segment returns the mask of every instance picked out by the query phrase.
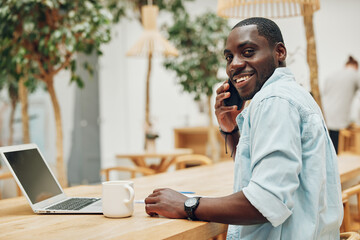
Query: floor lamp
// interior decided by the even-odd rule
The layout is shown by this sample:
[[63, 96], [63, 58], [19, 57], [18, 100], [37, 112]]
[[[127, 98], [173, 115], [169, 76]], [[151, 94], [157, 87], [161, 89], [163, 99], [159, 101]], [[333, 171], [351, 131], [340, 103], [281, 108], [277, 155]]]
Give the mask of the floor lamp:
[[153, 5], [150, 1], [150, 5], [146, 5], [141, 8], [142, 19], [142, 23], [144, 30], [140, 38], [129, 50], [126, 55], [129, 56], [139, 56], [148, 58], [148, 66], [146, 80], [146, 91], [145, 114], [145, 150], [153, 150], [155, 142], [156, 135], [153, 134], [152, 129], [152, 124], [150, 118], [150, 79], [152, 64], [152, 59], [153, 55], [176, 56], [178, 56], [178, 52], [176, 48], [171, 45], [164, 37], [162, 37], [156, 26], [156, 22], [159, 10], [157, 6]]
[[231, 18], [243, 18], [254, 17], [279, 18], [299, 16], [303, 16], [306, 36], [307, 44], [307, 60], [310, 72], [310, 78], [311, 92], [314, 98], [320, 107], [322, 107], [318, 81], [318, 68], [315, 38], [313, 26], [313, 13], [320, 9], [320, 0], [246, 0], [218, 0], [217, 14], [222, 17]]

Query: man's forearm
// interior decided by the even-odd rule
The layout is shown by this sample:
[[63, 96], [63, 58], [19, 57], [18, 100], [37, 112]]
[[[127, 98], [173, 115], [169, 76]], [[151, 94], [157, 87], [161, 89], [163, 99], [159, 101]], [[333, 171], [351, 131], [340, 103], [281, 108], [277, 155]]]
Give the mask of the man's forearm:
[[238, 192], [228, 196], [219, 198], [201, 198], [199, 205], [195, 212], [196, 217], [201, 220], [214, 222], [218, 222], [227, 224], [242, 225], [247, 225], [258, 224], [268, 222], [268, 220], [250, 203], [242, 192]]

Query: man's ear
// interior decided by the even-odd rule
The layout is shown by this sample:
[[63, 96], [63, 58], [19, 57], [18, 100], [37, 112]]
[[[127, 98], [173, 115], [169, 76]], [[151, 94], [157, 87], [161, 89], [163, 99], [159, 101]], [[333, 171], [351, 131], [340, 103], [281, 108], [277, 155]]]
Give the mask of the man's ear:
[[275, 55], [278, 62], [281, 67], [286, 65], [285, 62], [287, 54], [287, 51], [285, 46], [282, 42], [278, 42], [278, 44], [277, 42], [274, 49], [275, 51]]

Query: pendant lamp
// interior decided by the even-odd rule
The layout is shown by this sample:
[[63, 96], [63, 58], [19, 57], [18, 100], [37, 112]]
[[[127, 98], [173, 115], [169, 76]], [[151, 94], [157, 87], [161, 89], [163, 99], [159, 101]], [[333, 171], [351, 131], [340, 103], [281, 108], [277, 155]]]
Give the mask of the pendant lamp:
[[[144, 30], [140, 38], [129, 50], [126, 55], [129, 56], [133, 56], [148, 57], [148, 66], [146, 80], [146, 91], [145, 114], [145, 150], [148, 150], [150, 141], [157, 137], [152, 131], [152, 124], [150, 118], [150, 79], [152, 64], [152, 56], [163, 55], [166, 57], [171, 56], [178, 56], [178, 50], [174, 47], [162, 36], [157, 28], [157, 24], [156, 22], [159, 11], [159, 9], [156, 5], [152, 5], [152, 1], [148, 1], [148, 5], [142, 6], [141, 11], [142, 19], [142, 23]], [[151, 141], [152, 146], [155, 141]]]
[[159, 10], [157, 6], [153, 5], [146, 5], [141, 7], [142, 20], [142, 24], [144, 28], [144, 31], [140, 38], [129, 50], [126, 55], [129, 56], [143, 56], [147, 57], [150, 55], [158, 55], [156, 54], [167, 56], [178, 56], [178, 50], [169, 43], [160, 33], [157, 28], [156, 22]]
[[[278, 18], [291, 17], [298, 16], [302, 16], [305, 14], [311, 14], [320, 9], [320, 0], [218, 0], [217, 14], [222, 17], [231, 18], [242, 18], [255, 17]], [[305, 6], [310, 6], [305, 12]]]

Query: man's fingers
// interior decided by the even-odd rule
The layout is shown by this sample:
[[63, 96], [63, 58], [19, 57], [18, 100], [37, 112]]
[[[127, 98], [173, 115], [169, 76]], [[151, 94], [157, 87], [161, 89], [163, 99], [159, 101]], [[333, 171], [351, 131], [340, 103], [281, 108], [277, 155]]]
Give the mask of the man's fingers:
[[148, 214], [152, 217], [155, 217], [159, 215], [156, 213], [150, 213]]
[[219, 94], [228, 90], [230, 86], [227, 82], [227, 81], [219, 87], [216, 91], [217, 94]]
[[153, 190], [153, 192], [147, 197], [155, 197], [161, 195], [161, 191], [164, 189], [157, 189]]
[[156, 197], [154, 197], [150, 195], [149, 197], [145, 198], [145, 204], [154, 204], [158, 202], [158, 198]]
[[231, 94], [229, 93], [231, 92], [223, 92], [225, 93], [221, 93], [216, 96], [215, 107], [216, 108], [217, 108], [223, 105], [223, 100], [229, 98]]
[[224, 115], [224, 114], [233, 112], [237, 110], [237, 106], [235, 105], [231, 106], [222, 106], [215, 108], [215, 114]]
[[154, 190], [153, 189], [153, 193], [158, 193], [167, 188], [159, 188]]
[[145, 210], [148, 215], [152, 216], [156, 216], [158, 215], [158, 211], [157, 204], [146, 204], [145, 206]]

